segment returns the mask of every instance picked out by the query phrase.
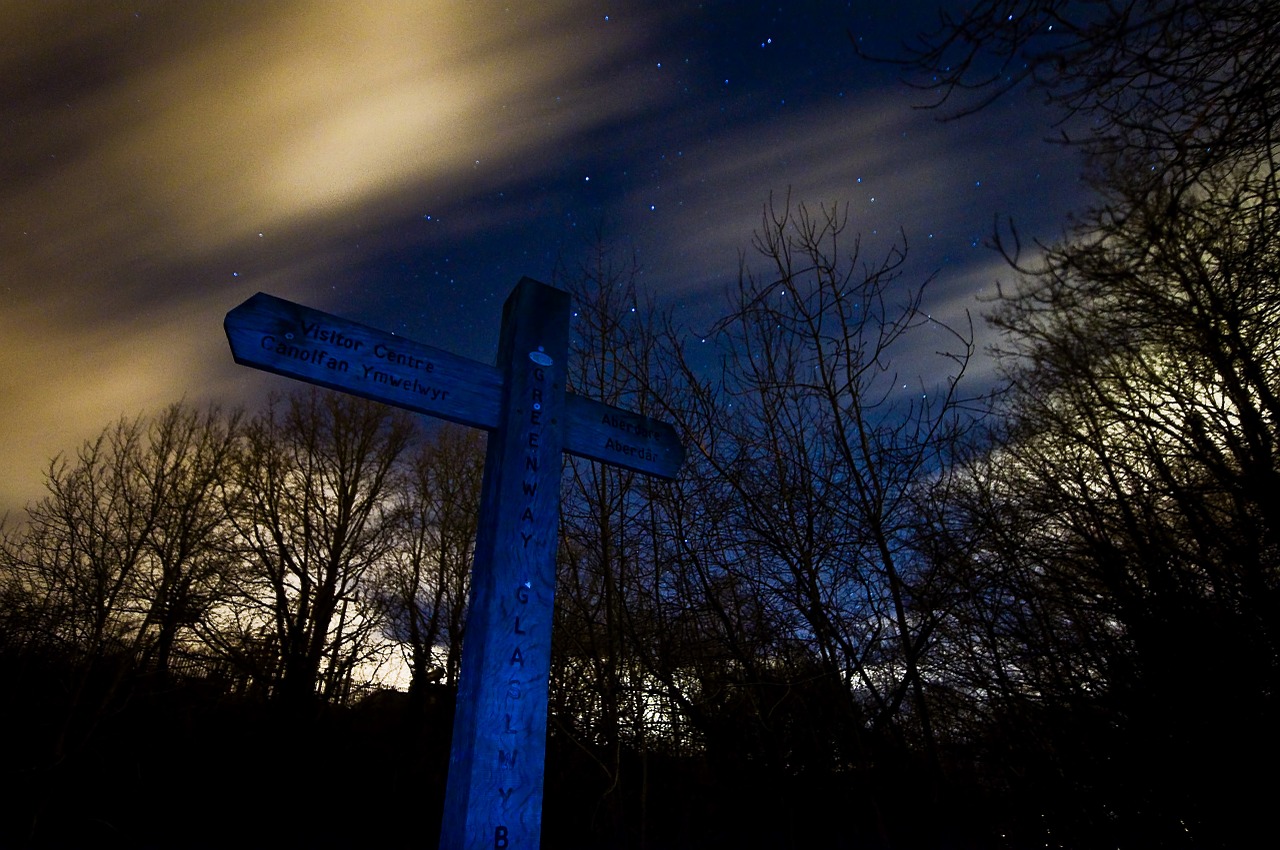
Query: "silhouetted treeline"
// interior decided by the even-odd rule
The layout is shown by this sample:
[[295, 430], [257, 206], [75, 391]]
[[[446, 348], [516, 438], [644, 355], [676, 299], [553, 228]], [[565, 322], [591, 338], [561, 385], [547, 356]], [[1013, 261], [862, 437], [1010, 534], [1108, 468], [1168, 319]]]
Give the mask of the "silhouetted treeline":
[[[1276, 174], [1279, 6], [1241, 0], [1134, 4], [989, 1], [948, 23], [915, 57], [946, 92], [1018, 83], [1017, 73], [983, 78], [992, 57], [1023, 61], [1025, 80], [1089, 123], [1083, 146], [1098, 201], [1057, 245], [1029, 247], [1007, 226], [996, 236], [1014, 276], [989, 312], [999, 336], [999, 383], [971, 388], [972, 333], [931, 319], [927, 281], [912, 280], [901, 244], [873, 256], [852, 234], [841, 208], [770, 203], [720, 322], [697, 336], [638, 292], [636, 271], [602, 244], [556, 281], [575, 295], [573, 391], [674, 422], [690, 452], [686, 470], [669, 484], [574, 458], [566, 461], [551, 689], [544, 847], [1249, 847], [1270, 809], [1280, 651], [1280, 199]], [[47, 468], [48, 495], [6, 529], [0, 549], [0, 669], [8, 783], [0, 844], [360, 846], [393, 840], [436, 841], [464, 624], [484, 438], [345, 396], [299, 390], [254, 412], [197, 411], [185, 405], [117, 424]]]

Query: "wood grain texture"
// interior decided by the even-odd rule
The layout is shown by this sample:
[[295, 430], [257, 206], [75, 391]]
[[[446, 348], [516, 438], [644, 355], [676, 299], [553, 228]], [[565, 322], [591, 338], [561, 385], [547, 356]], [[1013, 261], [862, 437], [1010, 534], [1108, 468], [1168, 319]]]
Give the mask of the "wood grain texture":
[[548, 692], [555, 583], [569, 321], [569, 295], [526, 278], [520, 282], [504, 309], [499, 358], [504, 387], [500, 424], [489, 439], [470, 605], [467, 619], [440, 847], [525, 850], [538, 847], [540, 841]]

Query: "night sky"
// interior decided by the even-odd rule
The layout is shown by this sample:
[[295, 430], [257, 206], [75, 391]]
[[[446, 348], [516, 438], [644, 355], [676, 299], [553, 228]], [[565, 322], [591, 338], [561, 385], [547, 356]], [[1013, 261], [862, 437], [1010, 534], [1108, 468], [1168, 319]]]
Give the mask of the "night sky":
[[1014, 216], [1024, 236], [1056, 238], [1084, 199], [1072, 153], [1042, 140], [1055, 132], [1031, 95], [1017, 94], [968, 119], [942, 123], [940, 112], [915, 109], [933, 96], [901, 85], [896, 69], [858, 59], [848, 34], [872, 52], [887, 53], [937, 19], [934, 3], [378, 2], [355, 3], [0, 3], [0, 514], [19, 519], [23, 505], [41, 494], [42, 471], [53, 454], [73, 449], [120, 416], [152, 412], [174, 401], [254, 405], [271, 389], [287, 391], [299, 384], [232, 364], [221, 324], [226, 311], [260, 290], [491, 363], [502, 302], [521, 275], [549, 281], [558, 263], [576, 264], [597, 232], [642, 267], [641, 285], [692, 328], [705, 328], [718, 313], [769, 195], [849, 205], [850, 227], [874, 256], [905, 231], [910, 252], [905, 287], [938, 273], [924, 306], [936, 317], [957, 318], [1010, 273], [985, 243], [995, 215]]

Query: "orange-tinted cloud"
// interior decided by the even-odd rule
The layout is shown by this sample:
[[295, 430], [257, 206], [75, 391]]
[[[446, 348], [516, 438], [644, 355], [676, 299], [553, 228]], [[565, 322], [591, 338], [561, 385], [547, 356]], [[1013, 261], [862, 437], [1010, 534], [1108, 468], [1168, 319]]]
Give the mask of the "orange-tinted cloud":
[[[0, 11], [7, 49], [0, 54], [4, 99], [0, 195], [0, 361], [5, 363], [0, 411], [0, 514], [39, 494], [39, 470], [53, 453], [73, 448], [117, 416], [174, 401], [216, 397], [224, 385], [254, 380], [230, 373], [221, 332], [222, 313], [265, 283], [286, 296], [325, 265], [328, 239], [368, 212], [413, 194], [472, 194], [541, 169], [549, 152], [570, 135], [645, 107], [646, 89], [630, 78], [625, 61], [649, 32], [644, 20], [608, 27], [581, 2], [505, 4], [452, 2], [141, 5], [136, 12], [106, 4], [7, 4]], [[261, 273], [252, 285], [237, 286], [230, 276], [236, 257], [258, 257]]]

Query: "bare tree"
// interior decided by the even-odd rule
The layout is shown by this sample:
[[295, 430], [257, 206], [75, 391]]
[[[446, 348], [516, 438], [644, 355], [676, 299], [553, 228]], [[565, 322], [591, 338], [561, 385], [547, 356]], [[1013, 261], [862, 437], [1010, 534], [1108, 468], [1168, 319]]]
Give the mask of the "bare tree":
[[230, 562], [222, 545], [227, 531], [220, 493], [234, 439], [236, 417], [225, 420], [216, 409], [201, 415], [178, 403], [153, 419], [121, 420], [84, 445], [72, 459], [54, 458], [45, 477], [49, 495], [28, 509], [28, 524], [6, 534], [0, 544], [6, 602], [15, 606], [6, 613], [6, 652], [23, 660], [30, 675], [15, 684], [31, 702], [46, 700], [56, 716], [49, 738], [32, 747], [38, 777], [32, 788], [32, 835], [40, 830], [45, 814], [59, 797], [58, 786], [105, 722], [118, 716], [135, 697], [155, 695], [136, 674], [144, 666], [165, 673], [182, 630], [195, 625], [220, 598]]
[[[1258, 0], [988, 1], [943, 18], [903, 64], [960, 113], [979, 108], [1022, 83], [1038, 88], [1060, 110], [1065, 140], [1082, 144], [1096, 201], [1063, 242], [1026, 251], [1011, 228], [995, 236], [1020, 279], [1002, 292], [993, 316], [1010, 385], [997, 435], [940, 512], [932, 558], [960, 588], [939, 628], [951, 703], [976, 738], [989, 737], [1012, 758], [1007, 773], [1038, 785], [1031, 809], [1050, 808], [1059, 841], [1125, 841], [1213, 846], [1245, 842], [1254, 792], [1220, 754], [1249, 752], [1268, 762], [1277, 749], [1267, 725], [1280, 655], [1274, 616], [1277, 588], [1277, 432], [1277, 245], [1276, 124], [1280, 103], [1280, 6]], [[1229, 709], [1222, 690], [1190, 673], [1199, 670], [1230, 684]]]
[[[894, 59], [913, 75], [912, 80], [961, 112], [976, 110], [1018, 86], [1032, 85], [1063, 111], [1064, 132], [1078, 124], [1085, 128], [1069, 140], [1083, 142], [1091, 153], [1110, 161], [1121, 161], [1158, 181], [1171, 162], [1198, 171], [1198, 164], [1221, 162], [1274, 140], [1277, 116], [1273, 107], [1280, 89], [1280, 59], [1272, 47], [1280, 37], [1280, 9], [1266, 0], [983, 0], [955, 14], [940, 11], [938, 27]], [[1077, 114], [1088, 122], [1071, 121]]]
[[122, 420], [82, 447], [73, 463], [62, 457], [52, 461], [45, 480], [51, 494], [28, 509], [29, 523], [9, 541], [10, 562], [22, 579], [41, 629], [28, 638], [90, 660], [114, 651], [149, 656], [157, 667], [165, 669], [179, 628], [198, 619], [219, 596], [228, 561], [223, 491], [236, 435], [238, 415], [225, 417], [214, 408], [203, 414], [177, 403], [152, 419]]
[[152, 420], [146, 430], [146, 446], [132, 459], [130, 477], [151, 502], [154, 519], [146, 537], [147, 568], [139, 578], [139, 592], [148, 604], [140, 629], [143, 661], [163, 675], [167, 674], [180, 631], [202, 621], [211, 608], [225, 599], [231, 588], [231, 571], [236, 567], [226, 506], [234, 502], [232, 468], [239, 435], [240, 413], [225, 416], [215, 408], [201, 414], [181, 404], [174, 404]]
[[[754, 246], [771, 268], [758, 278], [745, 265], [729, 316], [716, 326], [726, 364], [717, 381], [698, 380], [686, 357], [682, 359], [695, 410], [705, 410], [715, 424], [699, 429], [686, 413], [676, 412], [689, 433], [704, 434], [697, 451], [734, 496], [733, 535], [748, 562], [765, 610], [792, 612], [796, 620], [784, 619], [792, 639], [809, 647], [829, 681], [841, 683], [828, 694], [843, 699], [849, 718], [867, 712], [874, 728], [911, 729], [927, 749], [934, 741], [924, 670], [937, 617], [916, 602], [924, 576], [914, 545], [922, 517], [915, 500], [923, 484], [947, 474], [952, 452], [970, 420], [958, 386], [973, 348], [969, 338], [931, 319], [921, 308], [922, 289], [898, 288], [905, 252], [895, 245], [882, 260], [866, 264], [857, 241], [844, 245], [845, 217], [835, 208], [790, 207], [769, 206]], [[929, 380], [902, 382], [892, 360], [923, 334], [931, 350], [940, 352], [946, 371]]]
[[[1004, 435], [978, 478], [988, 511], [1023, 520], [1015, 545], [996, 548], [1003, 593], [982, 596], [987, 620], [1019, 621], [1021, 675], [1001, 687], [1053, 696], [1062, 705], [1084, 702], [1109, 709], [1098, 733], [1108, 764], [1074, 765], [1073, 776], [1094, 788], [1089, 800], [1097, 824], [1155, 835], [1223, 836], [1241, 822], [1233, 797], [1247, 799], [1251, 789], [1205, 776], [1232, 775], [1220, 755], [1224, 748], [1274, 753], [1267, 725], [1280, 668], [1280, 635], [1273, 615], [1280, 591], [1280, 517], [1272, 495], [1280, 481], [1280, 373], [1276, 369], [1280, 200], [1273, 161], [1253, 158], [1200, 171], [1155, 191], [1146, 180], [1112, 182], [1125, 214], [1102, 218], [1072, 241], [1051, 247], [1001, 302], [994, 319], [1005, 332], [1005, 363], [1010, 380]], [[1231, 708], [1226, 711], [1215, 688], [1188, 687], [1187, 670], [1210, 670], [1232, 684]], [[1004, 523], [982, 516], [983, 527], [998, 530]]]
[[145, 610], [140, 602], [139, 583], [144, 567], [147, 540], [156, 523], [156, 504], [137, 486], [130, 473], [145, 430], [140, 419], [118, 421], [82, 446], [72, 461], [60, 455], [51, 462], [45, 477], [49, 495], [28, 508], [28, 522], [22, 545], [12, 558], [43, 611], [42, 634], [31, 636], [89, 662], [129, 648], [137, 634]]
[[378, 610], [365, 596], [370, 571], [387, 558], [395, 539], [394, 493], [399, 473], [397, 464], [415, 432], [408, 416], [377, 404], [334, 393], [310, 392], [293, 394], [283, 404], [277, 400], [248, 424], [237, 473], [244, 495], [242, 508], [233, 518], [249, 565], [239, 593], [239, 608], [224, 614], [218, 639], [245, 664], [257, 664], [251, 650], [275, 647], [279, 667], [255, 672], [269, 676], [285, 704], [310, 705], [324, 684], [327, 696], [334, 696], [353, 660], [365, 650], [364, 640], [377, 632], [369, 620]]
[[398, 540], [379, 576], [379, 603], [385, 607], [388, 635], [401, 644], [411, 672], [409, 691], [414, 709], [421, 708], [426, 684], [440, 679], [452, 686], [457, 681], [478, 518], [480, 491], [484, 461], [484, 435], [476, 430], [447, 424], [427, 437], [410, 459], [408, 474], [398, 507], [401, 517]]
[[[624, 750], [642, 752], [646, 745], [645, 691], [634, 641], [643, 640], [645, 613], [636, 602], [652, 579], [650, 532], [644, 513], [650, 483], [637, 473], [571, 456], [566, 461], [559, 532], [560, 548], [553, 650], [555, 669], [551, 698], [556, 732], [574, 743], [600, 770], [607, 792], [597, 807], [615, 841], [623, 828], [618, 794], [624, 771]], [[572, 391], [638, 412], [647, 412], [648, 399], [639, 377], [653, 348], [654, 336], [646, 333], [645, 320], [649, 314], [639, 297], [635, 260], [623, 260], [598, 236], [580, 267], [557, 269], [556, 281], [574, 296], [569, 382]]]

